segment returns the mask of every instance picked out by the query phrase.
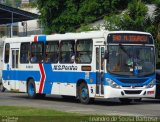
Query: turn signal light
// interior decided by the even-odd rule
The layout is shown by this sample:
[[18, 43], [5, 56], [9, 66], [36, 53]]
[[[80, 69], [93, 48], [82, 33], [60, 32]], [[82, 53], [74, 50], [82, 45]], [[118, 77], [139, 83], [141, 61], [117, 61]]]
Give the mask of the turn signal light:
[[147, 91], [148, 96], [149, 95], [154, 94], [154, 91]]

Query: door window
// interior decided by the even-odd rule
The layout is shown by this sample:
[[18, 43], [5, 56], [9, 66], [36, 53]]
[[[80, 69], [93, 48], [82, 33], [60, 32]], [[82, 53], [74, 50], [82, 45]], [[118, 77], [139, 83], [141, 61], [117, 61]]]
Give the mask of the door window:
[[6, 43], [5, 48], [5, 53], [4, 62], [7, 63], [9, 62], [9, 54], [10, 48], [10, 44]]
[[18, 68], [18, 57], [19, 51], [17, 50], [12, 50], [12, 68]]

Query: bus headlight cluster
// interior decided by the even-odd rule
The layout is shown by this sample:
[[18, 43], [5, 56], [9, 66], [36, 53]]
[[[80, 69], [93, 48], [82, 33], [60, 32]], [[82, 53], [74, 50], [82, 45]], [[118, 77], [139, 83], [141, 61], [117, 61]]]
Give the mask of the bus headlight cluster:
[[146, 87], [146, 88], [150, 88], [154, 87], [154, 86], [156, 83], [156, 79], [153, 79]]
[[120, 86], [119, 85], [109, 78], [106, 78], [107, 83], [108, 81], [109, 86], [111, 86], [113, 88], [118, 88], [119, 90]]

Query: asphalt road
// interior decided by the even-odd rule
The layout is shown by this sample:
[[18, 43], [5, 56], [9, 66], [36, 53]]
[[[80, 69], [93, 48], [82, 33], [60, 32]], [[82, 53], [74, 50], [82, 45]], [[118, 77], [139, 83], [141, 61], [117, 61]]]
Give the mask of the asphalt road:
[[87, 105], [82, 104], [78, 102], [76, 101], [78, 100], [66, 100], [62, 98], [59, 96], [52, 96], [50, 95], [45, 97], [47, 98], [43, 99], [29, 99], [26, 93], [17, 93], [3, 92], [5, 93], [0, 93], [0, 106], [26, 106], [40, 108], [44, 108], [51, 109], [68, 112], [88, 114], [92, 114], [109, 115], [115, 115], [142, 116], [155, 116], [160, 117], [160, 100], [150, 99], [143, 99], [141, 103], [132, 102], [130, 105], [123, 105], [117, 100], [116, 99], [108, 100], [107, 101], [103, 99], [101, 100], [96, 100], [95, 103]]

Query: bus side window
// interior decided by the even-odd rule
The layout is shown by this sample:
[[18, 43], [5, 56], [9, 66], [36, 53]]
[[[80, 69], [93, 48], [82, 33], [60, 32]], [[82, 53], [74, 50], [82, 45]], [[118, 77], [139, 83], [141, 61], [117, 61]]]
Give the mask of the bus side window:
[[31, 63], [39, 63], [43, 62], [43, 56], [44, 58], [43, 54], [44, 54], [43, 48], [44, 50], [43, 46], [44, 48], [44, 43], [42, 42], [33, 42], [31, 45], [31, 55], [30, 59]]
[[11, 44], [7, 43], [5, 45], [5, 54], [4, 61], [5, 63], [9, 63], [9, 59], [10, 49], [10, 45]]
[[30, 43], [28, 42], [23, 42], [25, 43], [21, 43], [20, 54], [20, 63], [29, 63], [30, 47]]
[[87, 39], [85, 40], [78, 40], [76, 44], [76, 63], [91, 63], [92, 59], [92, 51], [93, 43], [91, 39]]
[[74, 62], [75, 52], [75, 40], [67, 40], [65, 41], [61, 41], [60, 56], [60, 63], [73, 63]]
[[55, 42], [47, 42], [46, 45], [45, 58], [45, 62], [48, 63], [58, 63], [59, 51], [59, 42], [57, 41], [53, 41]]

